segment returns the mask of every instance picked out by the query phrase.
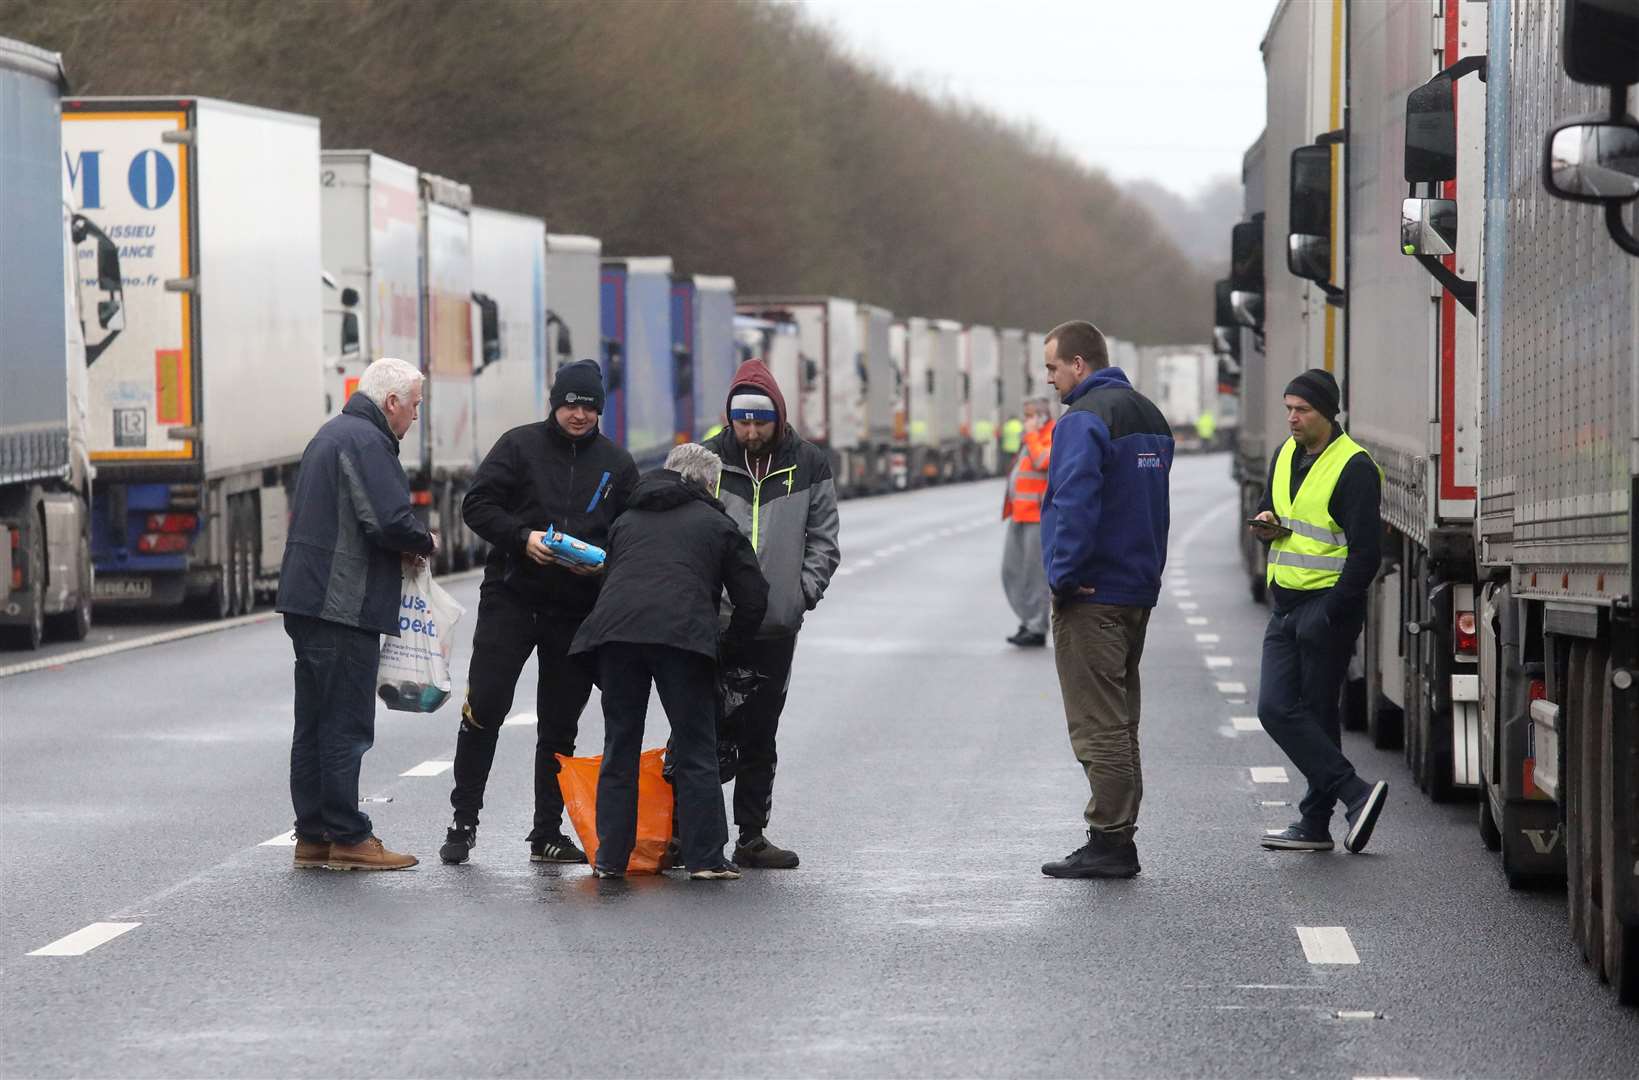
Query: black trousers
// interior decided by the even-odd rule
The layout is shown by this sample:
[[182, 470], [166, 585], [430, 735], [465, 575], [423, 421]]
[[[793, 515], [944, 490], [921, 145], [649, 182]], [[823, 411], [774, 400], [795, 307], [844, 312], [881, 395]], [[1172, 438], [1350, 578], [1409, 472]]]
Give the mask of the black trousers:
[[1307, 780], [1308, 790], [1298, 807], [1303, 821], [1310, 827], [1326, 832], [1336, 802], [1356, 802], [1370, 790], [1341, 750], [1340, 692], [1361, 620], [1352, 618], [1342, 625], [1334, 624], [1327, 615], [1325, 599], [1318, 597], [1300, 604], [1288, 613], [1273, 613], [1264, 636], [1258, 714], [1263, 727]]
[[376, 678], [380, 651], [380, 634], [308, 616], [286, 614], [283, 621], [294, 650], [294, 728], [290, 760], [290, 789], [295, 816], [294, 829], [300, 839], [355, 844], [372, 835], [371, 819], [359, 809], [358, 788], [362, 757], [373, 746]]
[[734, 822], [741, 830], [766, 828], [770, 817], [774, 779], [777, 764], [776, 733], [788, 692], [797, 636], [755, 640], [735, 656], [735, 663], [752, 668], [765, 675], [766, 679], [734, 715], [733, 728], [739, 747], [739, 765], [733, 794]]
[[672, 730], [671, 753], [678, 831], [684, 864], [690, 871], [722, 864], [728, 833], [718, 769], [716, 711], [716, 664], [704, 655], [665, 645], [613, 643], [599, 647], [596, 657], [605, 723], [605, 743], [598, 784], [596, 814], [599, 845], [596, 860], [600, 865], [624, 869], [636, 841], [639, 765], [651, 682], [657, 690]]
[[532, 651], [537, 657], [537, 732], [534, 769], [534, 819], [530, 842], [560, 833], [564, 809], [555, 754], [573, 755], [579, 719], [591, 692], [592, 674], [588, 667], [569, 658], [568, 651], [581, 620], [545, 615], [501, 583], [487, 583], [482, 587], [467, 692], [458, 733], [453, 772], [455, 784], [451, 799], [457, 825], [477, 826], [500, 730], [512, 706], [517, 680]]

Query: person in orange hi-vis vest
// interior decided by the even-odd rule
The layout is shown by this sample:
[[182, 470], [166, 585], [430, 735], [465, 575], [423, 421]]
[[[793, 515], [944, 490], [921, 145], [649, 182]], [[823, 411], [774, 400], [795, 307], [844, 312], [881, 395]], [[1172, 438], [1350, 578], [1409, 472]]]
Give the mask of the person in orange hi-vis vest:
[[1054, 425], [1050, 402], [1045, 398], [1034, 398], [1025, 402], [1023, 447], [1010, 470], [1002, 516], [1007, 523], [1002, 568], [1002, 584], [1010, 606], [1021, 621], [1018, 630], [1006, 640], [1019, 647], [1045, 646], [1051, 599], [1043, 566], [1040, 523], [1043, 497], [1046, 491]]

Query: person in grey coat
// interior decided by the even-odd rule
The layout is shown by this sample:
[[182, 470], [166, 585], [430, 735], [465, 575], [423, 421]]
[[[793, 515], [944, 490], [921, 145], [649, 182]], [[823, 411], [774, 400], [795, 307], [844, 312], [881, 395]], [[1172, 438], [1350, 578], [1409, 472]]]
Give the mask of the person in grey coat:
[[294, 496], [277, 602], [295, 653], [295, 724], [291, 751], [290, 786], [295, 815], [295, 866], [377, 870], [407, 869], [417, 864], [416, 857], [386, 850], [358, 805], [358, 781], [363, 754], [373, 745], [376, 683], [381, 635], [399, 636], [402, 561], [434, 553], [437, 538], [414, 514], [408, 482], [398, 458], [400, 441], [417, 418], [423, 392], [421, 372], [401, 359], [382, 358], [369, 365], [341, 413], [324, 424], [303, 452]]
[[761, 360], [742, 363], [733, 380], [727, 404], [730, 426], [704, 444], [724, 462], [716, 494], [753, 546], [769, 586], [768, 608], [754, 639], [733, 661], [767, 677], [736, 714], [740, 758], [734, 793], [734, 820], [740, 831], [733, 860], [744, 868], [796, 868], [798, 854], [773, 844], [764, 834], [769, 821], [776, 764], [776, 732], [788, 691], [797, 638], [805, 616], [819, 604], [840, 562], [839, 525], [835, 483], [827, 452], [803, 439], [786, 420], [786, 404], [773, 374]]

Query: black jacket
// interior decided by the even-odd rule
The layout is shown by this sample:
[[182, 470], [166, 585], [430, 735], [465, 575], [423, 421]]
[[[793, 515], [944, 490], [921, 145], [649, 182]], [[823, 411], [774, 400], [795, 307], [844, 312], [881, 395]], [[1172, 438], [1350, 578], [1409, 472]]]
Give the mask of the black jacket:
[[579, 628], [570, 653], [588, 653], [607, 643], [663, 644], [717, 659], [719, 640], [719, 601], [726, 587], [734, 612], [723, 642], [730, 647], [750, 640], [764, 616], [769, 588], [749, 542], [715, 498], [668, 469], [647, 473], [611, 533], [604, 587], [592, 613]]
[[353, 393], [340, 413], [321, 427], [303, 453], [293, 500], [276, 605], [279, 612], [303, 615], [398, 637], [403, 553], [428, 554], [434, 546], [429, 531], [413, 513], [408, 482], [398, 459], [399, 445], [379, 407], [364, 394]]
[[593, 545], [606, 548], [613, 522], [625, 508], [639, 476], [631, 456], [595, 429], [579, 439], [572, 439], [550, 416], [545, 421], [518, 427], [503, 434], [478, 468], [461, 508], [465, 524], [493, 547], [486, 561], [485, 586], [499, 581], [545, 614], [583, 618], [596, 602], [601, 578], [577, 575], [556, 564], [538, 565], [525, 552], [529, 532], [552, 528]]
[[[1344, 465], [1328, 504], [1328, 511], [1348, 539], [1349, 552], [1337, 583], [1329, 589], [1293, 590], [1270, 584], [1274, 609], [1285, 613], [1310, 600], [1324, 596], [1328, 615], [1336, 626], [1364, 618], [1366, 593], [1378, 570], [1381, 557], [1382, 524], [1380, 514], [1381, 480], [1377, 467], [1368, 454], [1357, 454]], [[1318, 456], [1307, 455], [1300, 446], [1294, 452], [1291, 471], [1290, 497], [1294, 499]], [[1257, 510], [1273, 512], [1273, 478], [1284, 442], [1271, 458], [1265, 494]], [[1343, 433], [1342, 426], [1333, 421], [1333, 437]]]

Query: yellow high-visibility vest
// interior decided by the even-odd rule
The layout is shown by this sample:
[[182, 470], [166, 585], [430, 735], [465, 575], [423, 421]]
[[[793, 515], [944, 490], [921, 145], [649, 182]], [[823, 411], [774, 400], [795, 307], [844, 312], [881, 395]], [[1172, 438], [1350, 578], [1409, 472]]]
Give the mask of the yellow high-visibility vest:
[[1022, 443], [1024, 428], [1022, 421], [1017, 418], [1010, 418], [1001, 425], [1001, 451], [1011, 456], [1019, 453]]
[[1329, 502], [1345, 466], [1356, 454], [1370, 454], [1346, 434], [1339, 434], [1330, 442], [1302, 480], [1295, 499], [1291, 495], [1292, 461], [1298, 447], [1295, 438], [1289, 438], [1278, 455], [1273, 478], [1272, 503], [1280, 524], [1291, 531], [1270, 544], [1266, 580], [1285, 589], [1306, 591], [1330, 588], [1337, 583], [1348, 554], [1348, 539], [1330, 513]]

